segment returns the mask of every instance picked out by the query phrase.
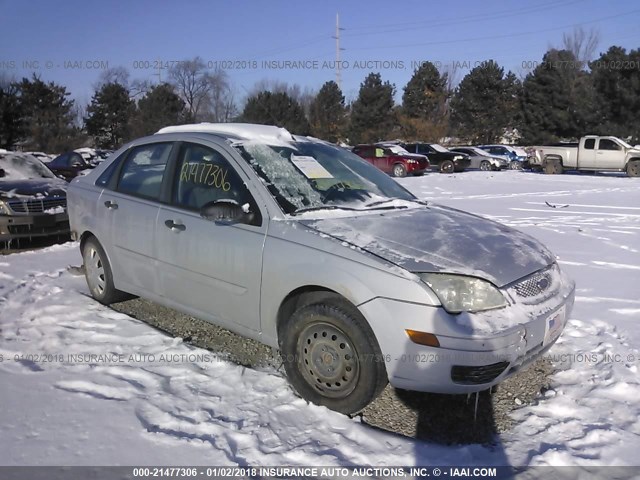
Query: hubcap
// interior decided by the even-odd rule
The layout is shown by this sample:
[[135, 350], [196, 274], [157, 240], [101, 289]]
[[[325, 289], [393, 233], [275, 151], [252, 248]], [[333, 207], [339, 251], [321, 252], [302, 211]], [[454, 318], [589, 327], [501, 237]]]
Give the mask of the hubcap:
[[298, 340], [298, 361], [299, 367], [306, 381], [312, 385], [324, 395], [333, 398], [341, 398], [347, 396], [355, 389], [359, 375], [359, 361], [348, 337], [339, 328], [327, 323], [314, 323], [305, 328]]
[[443, 172], [450, 173], [454, 170], [454, 165], [450, 162], [445, 162], [442, 167]]
[[394, 168], [394, 175], [399, 177], [403, 175], [403, 171], [404, 171], [402, 167], [398, 165], [395, 167]]
[[490, 170], [490, 165], [489, 163], [485, 161], [486, 162], [482, 162], [480, 168], [481, 166], [481, 170], [486, 171]]
[[106, 283], [104, 267], [102, 260], [99, 253], [94, 247], [90, 247], [85, 258], [85, 265], [86, 277], [90, 288], [96, 295], [101, 296], [104, 292]]

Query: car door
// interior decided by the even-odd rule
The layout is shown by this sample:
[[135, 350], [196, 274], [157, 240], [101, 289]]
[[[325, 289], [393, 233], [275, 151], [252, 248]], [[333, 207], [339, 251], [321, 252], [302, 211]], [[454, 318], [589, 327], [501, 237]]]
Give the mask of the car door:
[[[586, 138], [581, 148], [578, 148], [575, 152], [571, 152], [572, 157], [573, 156], [577, 155], [577, 168], [595, 168], [597, 159], [596, 150], [596, 138]], [[572, 161], [567, 164], [574, 166]], [[571, 159], [574, 161], [576, 159]]]
[[[182, 309], [195, 315], [235, 329], [260, 330], [259, 312], [263, 245], [265, 240], [268, 218], [266, 212], [260, 210], [248, 186], [252, 180], [237, 165], [224, 148], [184, 142], [179, 151], [172, 185], [171, 204], [160, 207], [155, 228], [163, 296]], [[223, 224], [202, 218], [199, 212], [205, 204], [219, 200], [235, 202], [254, 213], [250, 223]]]
[[131, 293], [154, 296], [160, 292], [155, 249], [156, 241], [154, 232], [159, 208], [159, 201], [163, 188], [164, 176], [174, 143], [165, 141], [141, 145], [131, 148], [115, 173], [114, 188], [107, 188], [102, 192], [97, 207], [101, 223], [110, 225], [107, 239], [99, 238], [110, 258], [116, 287]]
[[624, 164], [626, 153], [622, 146], [614, 140], [609, 138], [600, 138], [598, 141], [598, 145], [596, 153], [596, 161], [595, 168], [610, 169], [620, 169], [624, 168]]

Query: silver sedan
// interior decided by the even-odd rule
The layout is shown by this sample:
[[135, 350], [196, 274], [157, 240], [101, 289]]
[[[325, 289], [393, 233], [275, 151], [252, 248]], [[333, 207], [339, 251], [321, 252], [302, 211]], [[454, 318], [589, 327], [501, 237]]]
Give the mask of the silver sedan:
[[164, 128], [158, 134], [129, 143], [88, 174], [71, 182], [68, 195], [71, 229], [80, 243], [89, 290], [95, 299], [107, 305], [134, 294], [204, 319], [281, 350], [289, 382], [304, 399], [344, 413], [355, 413], [374, 399], [388, 382], [399, 388], [442, 393], [467, 393], [487, 389], [526, 366], [549, 348], [561, 334], [573, 304], [575, 285], [560, 269], [553, 255], [535, 239], [501, 224], [466, 213], [420, 200], [378, 169], [344, 149], [316, 139], [294, 136], [279, 127], [239, 124], [202, 124]]

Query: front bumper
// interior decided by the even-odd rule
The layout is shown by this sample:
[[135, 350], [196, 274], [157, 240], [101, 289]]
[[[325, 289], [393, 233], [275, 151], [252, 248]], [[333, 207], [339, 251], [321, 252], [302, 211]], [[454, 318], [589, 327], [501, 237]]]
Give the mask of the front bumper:
[[[539, 358], [553, 345], [560, 335], [572, 310], [575, 296], [575, 284], [567, 279], [568, 283], [551, 299], [545, 303], [545, 311], [536, 314], [524, 315], [520, 305], [506, 307], [505, 311], [521, 316], [521, 321], [508, 328], [492, 333], [480, 333], [472, 327], [475, 317], [483, 314], [469, 314], [451, 315], [440, 307], [406, 303], [389, 299], [377, 298], [358, 307], [369, 322], [379, 342], [390, 383], [395, 387], [409, 390], [451, 394], [470, 393], [487, 389], [497, 384]], [[405, 329], [433, 333], [439, 339], [440, 347], [431, 347], [413, 343], [405, 333]]]
[[470, 167], [471, 161], [468, 157], [464, 159], [459, 159], [453, 160], [455, 167], [455, 169], [460, 171], [466, 169]]
[[63, 213], [51, 214], [44, 213], [38, 214], [16, 215], [0, 215], [0, 242], [4, 242], [17, 239], [43, 237], [69, 234], [70, 230], [67, 212]]
[[430, 166], [428, 162], [422, 163], [412, 163], [406, 162], [408, 163], [405, 163], [407, 169], [407, 173], [410, 174], [422, 174], [428, 170]]

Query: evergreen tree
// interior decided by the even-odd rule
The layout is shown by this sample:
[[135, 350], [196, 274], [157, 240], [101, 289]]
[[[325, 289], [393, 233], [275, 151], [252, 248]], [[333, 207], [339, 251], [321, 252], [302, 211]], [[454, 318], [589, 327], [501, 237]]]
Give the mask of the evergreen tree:
[[435, 123], [441, 120], [445, 113], [447, 97], [447, 74], [441, 74], [432, 62], [423, 62], [420, 67], [415, 70], [412, 77], [404, 88], [403, 101], [402, 105], [404, 114], [411, 118], [421, 118]]
[[387, 82], [382, 83], [380, 73], [370, 73], [361, 84], [358, 97], [351, 107], [350, 143], [374, 142], [382, 140], [391, 133], [395, 124], [394, 101], [395, 86]]
[[155, 86], [138, 101], [138, 109], [132, 121], [132, 130], [135, 137], [148, 135], [156, 132], [165, 126], [182, 124], [185, 116], [185, 103], [176, 93], [172, 85], [165, 83]]
[[600, 108], [602, 121], [599, 127], [599, 133], [618, 136], [624, 138], [631, 137], [631, 142], [635, 144], [640, 142], [640, 95], [640, 49], [627, 52], [623, 47], [613, 46], [596, 60], [590, 63], [597, 103]]
[[336, 82], [329, 81], [324, 84], [311, 104], [310, 109], [311, 130], [313, 135], [317, 137], [334, 143], [343, 138], [346, 112], [345, 105], [345, 99], [341, 91]]
[[277, 126], [286, 128], [290, 133], [301, 135], [306, 135], [310, 134], [310, 127], [303, 110], [299, 103], [292, 98], [285, 92], [278, 92], [262, 91], [248, 99], [242, 114], [242, 120], [246, 122]]
[[562, 139], [576, 139], [588, 133], [595, 133], [599, 116], [590, 75], [582, 69], [574, 54], [566, 50], [552, 50], [545, 54], [541, 63], [526, 77], [523, 83], [522, 106], [523, 123], [522, 130], [525, 143], [537, 143]]
[[498, 141], [507, 129], [516, 126], [518, 122], [517, 99], [520, 88], [519, 82], [513, 73], [504, 74], [504, 69], [491, 59], [474, 68], [464, 77], [456, 91], [451, 102], [452, 114], [452, 123], [456, 126], [457, 134], [472, 142], [483, 143], [492, 143]]
[[119, 83], [106, 83], [94, 95], [87, 110], [88, 115], [85, 119], [85, 124], [88, 134], [93, 137], [97, 147], [115, 149], [133, 137], [130, 130], [130, 122], [135, 112], [135, 103], [130, 99], [128, 90]]
[[18, 88], [16, 84], [8, 83], [4, 85], [0, 85], [0, 148], [8, 149], [12, 149], [13, 145], [23, 138], [25, 130], [23, 123], [23, 117]]
[[23, 148], [31, 150], [38, 150], [55, 153], [73, 148], [79, 133], [73, 126], [73, 113], [74, 101], [67, 98], [70, 94], [64, 86], [57, 85], [53, 82], [45, 83], [34, 75], [31, 80], [23, 78], [21, 82], [15, 84], [19, 97], [20, 110], [22, 114], [23, 129]]

